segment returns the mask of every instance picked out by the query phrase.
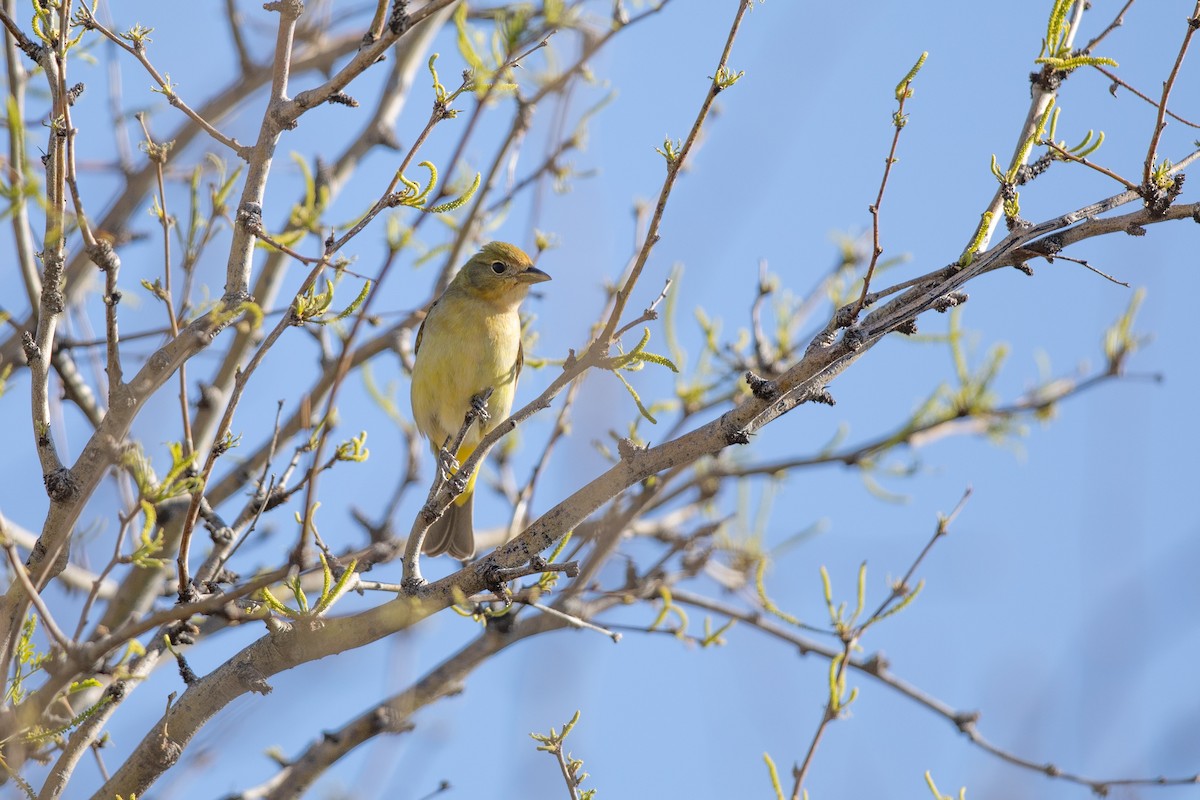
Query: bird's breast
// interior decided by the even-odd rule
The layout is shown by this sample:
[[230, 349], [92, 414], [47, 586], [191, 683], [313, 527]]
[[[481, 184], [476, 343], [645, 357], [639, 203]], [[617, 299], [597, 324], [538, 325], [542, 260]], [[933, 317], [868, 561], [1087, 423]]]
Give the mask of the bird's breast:
[[483, 425], [474, 425], [467, 443], [475, 442], [510, 413], [515, 390], [521, 336], [519, 315], [514, 311], [495, 312], [488, 304], [468, 299], [444, 296], [431, 311], [425, 322], [413, 372], [412, 399], [415, 422], [436, 447], [459, 430], [473, 397], [488, 387], [494, 389], [488, 404], [490, 420]]

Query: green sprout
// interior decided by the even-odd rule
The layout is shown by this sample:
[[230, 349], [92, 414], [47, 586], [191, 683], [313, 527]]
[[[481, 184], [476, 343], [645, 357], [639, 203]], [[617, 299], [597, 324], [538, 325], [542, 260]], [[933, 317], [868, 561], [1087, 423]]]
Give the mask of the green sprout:
[[323, 616], [346, 591], [355, 573], [357, 559], [352, 560], [335, 581], [333, 577], [333, 573], [324, 554], [320, 554], [323, 579], [322, 589], [315, 605], [310, 605], [307, 595], [302, 588], [300, 576], [296, 575], [285, 581], [285, 587], [290, 590], [298, 608], [293, 609], [276, 598], [266, 586], [260, 590], [261, 598], [272, 611], [291, 619], [314, 619]]
[[719, 92], [731, 87], [739, 81], [744, 75], [745, 71], [739, 71], [735, 73], [725, 66], [719, 67], [715, 76], [708, 76], [709, 80], [713, 81], [715, 91]]
[[563, 743], [581, 716], [577, 710], [569, 722], [564, 724], [561, 734], [552, 727], [549, 734], [530, 733], [530, 737], [539, 743], [537, 750], [554, 754], [559, 762], [573, 797], [577, 797], [581, 800], [594, 800], [597, 790], [592, 789], [576, 792], [581, 783], [590, 776], [582, 770], [583, 764], [582, 760], [574, 758], [568, 753], [563, 753]]
[[670, 358], [644, 350], [650, 339], [650, 329], [645, 327], [643, 336], [633, 350], [605, 360], [601, 366], [609, 370], [619, 378], [634, 400], [641, 415], [654, 424], [658, 423], [656, 419], [642, 402], [640, 396], [620, 371], [636, 371], [642, 369], [647, 362], [667, 367], [673, 372], [678, 373], [678, 369]]
[[1110, 58], [1090, 56], [1072, 52], [1069, 45], [1070, 37], [1070, 25], [1066, 19], [1069, 9], [1078, 0], [1054, 0], [1047, 27], [1047, 33], [1035, 63], [1046, 65], [1055, 71], [1070, 72], [1083, 66], [1118, 66], [1117, 62]]
[[665, 158], [669, 166], [675, 164], [681, 155], [682, 141], [677, 139], [673, 141], [668, 137], [666, 137], [662, 148], [655, 148], [656, 151]]

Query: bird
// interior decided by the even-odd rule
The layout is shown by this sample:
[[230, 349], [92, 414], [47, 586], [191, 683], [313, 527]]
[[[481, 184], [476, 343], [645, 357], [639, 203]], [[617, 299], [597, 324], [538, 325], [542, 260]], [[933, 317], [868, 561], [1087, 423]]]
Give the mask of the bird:
[[[516, 245], [496, 241], [485, 244], [459, 271], [428, 312], [417, 333], [411, 383], [411, 402], [415, 426], [429, 441], [436, 458], [443, 460], [442, 451], [459, 432], [468, 412], [486, 390], [491, 389], [486, 410], [469, 429], [456, 453], [444, 454], [455, 461], [454, 469], [469, 457], [486, 434], [509, 415], [523, 362], [522, 327], [518, 309], [533, 285], [552, 279], [547, 273], [535, 267], [529, 256]], [[474, 557], [473, 506], [474, 487], [482, 462], [444, 513], [429, 527], [421, 550], [432, 557], [446, 552], [463, 562]]]

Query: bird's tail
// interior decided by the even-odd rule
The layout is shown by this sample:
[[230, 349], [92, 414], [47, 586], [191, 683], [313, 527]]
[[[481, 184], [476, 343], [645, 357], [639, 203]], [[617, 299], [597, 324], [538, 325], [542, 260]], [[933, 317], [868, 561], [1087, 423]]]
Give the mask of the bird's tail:
[[475, 552], [475, 546], [473, 530], [473, 491], [467, 490], [448, 507], [441, 517], [428, 529], [422, 548], [425, 555], [435, 556], [448, 552], [452, 557], [463, 561], [471, 559]]

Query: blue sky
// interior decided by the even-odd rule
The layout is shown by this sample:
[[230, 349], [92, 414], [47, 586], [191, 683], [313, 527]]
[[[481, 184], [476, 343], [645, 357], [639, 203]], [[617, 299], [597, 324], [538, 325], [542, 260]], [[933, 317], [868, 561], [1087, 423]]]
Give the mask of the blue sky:
[[[895, 674], [959, 710], [979, 710], [982, 735], [1017, 755], [1097, 778], [1193, 775], [1200, 764], [1193, 665], [1200, 656], [1196, 624], [1200, 516], [1194, 505], [1196, 364], [1190, 298], [1181, 287], [1196, 265], [1195, 225], [1153, 225], [1146, 237], [1097, 238], [1069, 253], [1147, 292], [1136, 328], [1154, 337], [1130, 362], [1131, 377], [1065, 401], [1049, 424], [1029, 421], [1027, 435], [1004, 445], [953, 437], [887, 462], [918, 467], [911, 476], [880, 478], [903, 502], [882, 501], [850, 470], [834, 467], [795, 474], [777, 489], [765, 535], [769, 547], [818, 522], [822, 532], [777, 558], [767, 579], [776, 603], [808, 621], [825, 620], [819, 568], [828, 568], [837, 594], [850, 599], [859, 563], [868, 562], [868, 594], [878, 602], [968, 486], [973, 498], [919, 571], [926, 588], [914, 605], [869, 633], [863, 649], [887, 654]], [[1029, 85], [1050, 2], [799, 4], [768, 0], [747, 17], [730, 62], [746, 76], [728, 93], [673, 195], [651, 263], [631, 307], [641, 309], [676, 264], [680, 336], [694, 359], [699, 340], [693, 308], [722, 320], [727, 337], [746, 326], [760, 259], [794, 293], [805, 293], [837, 257], [836, 235], [865, 232], [891, 132], [894, 85], [926, 50], [882, 213], [885, 253], [910, 259], [887, 277], [917, 276], [957, 259], [996, 187], [988, 160], [1010, 154], [1028, 106]], [[827, 664], [738, 625], [723, 648], [693, 650], [669, 637], [629, 634], [618, 644], [586, 631], [555, 634], [506, 651], [470, 678], [464, 693], [418, 715], [416, 733], [371, 742], [323, 780], [313, 796], [420, 798], [446, 778], [456, 787], [446, 797], [556, 797], [565, 794], [556, 765], [526, 737], [583, 713], [569, 743], [603, 797], [769, 797], [764, 750], [786, 771], [806, 750], [823, 708]], [[599, 173], [548, 199], [537, 225], [560, 241], [538, 264], [555, 278], [528, 306], [540, 337], [536, 355], [553, 359], [582, 344], [610, 281], [630, 255], [632, 202], [656, 196], [662, 177], [662, 137], [683, 138], [695, 115], [733, 14], [734, 2], [675, 0], [663, 13], [618, 37], [591, 67], [618, 95], [595, 119], [575, 167]], [[289, 756], [386, 694], [403, 688], [477, 631], [470, 622], [445, 613], [412, 632], [276, 677], [274, 694], [236, 700], [191, 747], [214, 759], [165, 778], [163, 797], [217, 797], [269, 778], [268, 744]], [[943, 792], [966, 786], [970, 797], [1085, 797], [1088, 791], [1004, 764], [968, 743], [949, 723], [863, 675], [850, 676], [861, 692], [849, 715], [828, 730], [807, 783], [812, 797], [928, 797], [922, 774], [930, 769]], [[1008, 269], [975, 281], [961, 317], [975, 364], [998, 342], [1010, 349], [996, 392], [1010, 401], [1045, 376], [1087, 374], [1103, 365], [1102, 333], [1127, 307], [1133, 292], [1062, 260], [1035, 264], [1033, 278]], [[804, 406], [767, 428], [746, 458], [775, 458], [817, 450], [844, 426], [851, 442], [867, 440], [902, 423], [938, 383], [954, 381], [948, 347], [893, 338], [875, 348], [830, 386], [837, 406]], [[1107, 134], [1096, 159], [1126, 175], [1140, 173], [1154, 109], [1082, 69], [1063, 86], [1060, 137], [1075, 142], [1090, 128]], [[228, 67], [224, 30], [146, 2], [113, 8], [119, 29], [138, 21], [156, 27], [151, 57], [190, 96], [201, 96]], [[354, 385], [342, 409], [347, 428], [371, 430], [372, 460], [323, 479], [328, 537], [359, 535], [340, 513], [391, 491], [400, 439]], [[1175, 56], [1191, 2], [1138, 3], [1097, 52], [1117, 59], [1123, 79], [1154, 95]], [[539, 493], [543, 511], [604, 469], [589, 442], [627, 424], [637, 412], [615, 378], [593, 375], [575, 412], [575, 435]], [[1023, 216], [1040, 221], [1117, 192], [1118, 186], [1082, 168], [1060, 164], [1021, 193]], [[32, 450], [23, 432], [0, 480], [0, 510], [33, 529], [44, 512]], [[180, 680], [165, 668], [145, 683], [111, 724], [110, 765], [137, 742]], [[276, 397], [291, 394], [293, 359], [314, 356], [299, 332], [259, 374], [259, 392], [234, 427], [268, 431]], [[353, 113], [337, 107], [315, 114], [279, 150], [333, 155]], [[424, 301], [434, 272], [428, 266], [385, 285], [376, 308], [404, 312]], [[126, 104], [151, 106], [155, 131], [169, 130], [175, 119], [135, 64], [123, 62]], [[346, 218], [372, 197], [395, 155], [374, 156], [335, 207]], [[163, 397], [135, 428], [149, 448], [178, 434], [174, 399]], [[188, 656], [202, 676], [262, 631], [249, 625]], [[295, 164], [280, 156], [265, 216], [278, 221], [299, 184]], [[271, 17], [249, 3], [243, 9], [256, 53], [268, 53]], [[1180, 114], [1198, 117], [1193, 52], [1174, 95]], [[527, 245], [531, 237], [529, 208], [517, 206], [495, 236]], [[1176, 123], [1167, 128], [1161, 152], [1177, 159], [1191, 151], [1196, 132]], [[1084, 40], [1106, 26], [1123, 3], [1097, 0], [1085, 18]], [[423, 96], [414, 100], [398, 126], [401, 141], [411, 141], [426, 114]], [[124, 255], [130, 278], [156, 263], [155, 244], [143, 244]], [[80, 109], [80, 128], [104, 129], [103, 90]], [[670, 392], [670, 379], [649, 369], [634, 377], [644, 397]], [[254, 135], [257, 105], [228, 120], [225, 129], [244, 141]], [[548, 430], [544, 419], [522, 432], [521, 465]], [[456, 139], [448, 127], [430, 141], [427, 157], [445, 160]], [[379, 381], [399, 380], [405, 414], [407, 389], [392, 358], [374, 367]], [[444, 73], [459, 68], [451, 37], [436, 44]], [[365, 236], [355, 254], [369, 272], [382, 248]], [[0, 401], [6, 416], [25, 403], [23, 378]], [[83, 425], [68, 415], [66, 440], [72, 457], [84, 441]], [[485, 498], [476, 510], [481, 525], [496, 524], [505, 511]], [[529, 370], [520, 396], [532, 397], [551, 372]], [[654, 612], [644, 606], [611, 618], [648, 625]], [[945, 332], [947, 317], [921, 319], [922, 334]], [[414, 492], [398, 515], [404, 529], [421, 501]], [[576, 113], [608, 90], [599, 84], [574, 103]], [[18, 299], [16, 276], [6, 269], [0, 291]], [[107, 53], [85, 78], [100, 90]], [[377, 86], [369, 75], [355, 92], [369, 103]], [[202, 33], [217, 55], [197, 56], [195, 41]], [[492, 145], [467, 154], [475, 166], [486, 164]], [[109, 151], [110, 140], [93, 136], [96, 156]], [[1136, 792], [1180, 797], [1181, 789]]]

